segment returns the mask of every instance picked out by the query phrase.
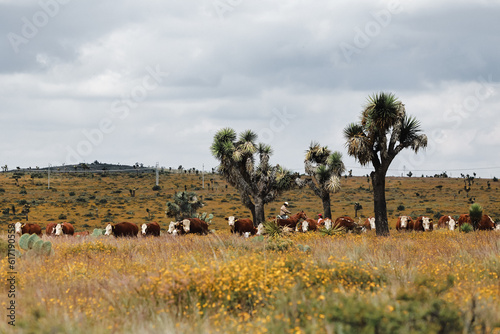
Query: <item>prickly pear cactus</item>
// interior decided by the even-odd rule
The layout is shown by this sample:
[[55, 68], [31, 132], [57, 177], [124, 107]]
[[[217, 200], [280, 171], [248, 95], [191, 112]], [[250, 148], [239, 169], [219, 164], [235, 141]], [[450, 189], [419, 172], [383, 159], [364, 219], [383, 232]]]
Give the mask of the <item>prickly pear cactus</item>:
[[104, 235], [105, 231], [104, 229], [96, 229], [98, 228], [94, 229], [91, 235], [91, 236], [95, 237], [99, 236]]
[[45, 241], [47, 242], [43, 242], [43, 243], [41, 246], [40, 253], [47, 256], [51, 255], [54, 253], [52, 249], [52, 243], [49, 241]]
[[19, 242], [19, 244], [20, 248], [26, 251], [29, 250], [28, 241], [28, 240], [30, 237], [30, 235], [28, 234], [24, 234], [20, 237]]
[[41, 249], [44, 242], [44, 241], [40, 239], [38, 240], [37, 241], [33, 243], [32, 250], [36, 252], [37, 253], [41, 253]]
[[33, 245], [36, 241], [41, 240], [39, 236], [35, 234], [31, 234], [28, 239], [28, 248], [31, 249], [33, 248]]

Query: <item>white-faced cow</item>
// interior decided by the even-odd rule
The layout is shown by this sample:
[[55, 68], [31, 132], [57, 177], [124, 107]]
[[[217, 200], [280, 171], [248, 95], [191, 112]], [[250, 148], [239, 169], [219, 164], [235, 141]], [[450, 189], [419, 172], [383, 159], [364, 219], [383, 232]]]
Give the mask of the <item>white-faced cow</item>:
[[315, 220], [311, 218], [308, 218], [302, 222], [302, 224], [301, 231], [305, 233], [305, 232], [310, 231], [317, 231], [319, 227], [317, 220]]
[[396, 230], [400, 231], [403, 230], [403, 231], [408, 230], [413, 230], [414, 228], [414, 223], [411, 217], [409, 216], [399, 216], [396, 225]]
[[181, 226], [184, 233], [191, 233], [204, 234], [204, 235], [209, 233], [208, 226], [208, 224], [204, 221], [198, 218], [188, 218], [183, 220], [182, 219], [180, 226]]
[[376, 229], [375, 222], [375, 217], [367, 217], [365, 221], [363, 225], [363, 226], [366, 231], [369, 230], [374, 230]]
[[55, 234], [55, 229], [57, 225], [56, 223], [49, 223], [48, 225], [47, 223], [46, 230], [46, 234], [47, 236], [51, 236]]
[[72, 224], [65, 222], [64, 222], [56, 225], [54, 234], [56, 235], [54, 236], [69, 235], [74, 235], [74, 228]]
[[141, 234], [144, 236], [160, 236], [160, 227], [158, 223], [156, 222], [150, 222], [152, 223], [142, 224], [141, 229]]
[[257, 226], [257, 230], [256, 235], [261, 236], [259, 235], [264, 235], [266, 232], [263, 224], [261, 223]]
[[40, 236], [42, 235], [41, 227], [37, 224], [31, 223], [25, 223], [17, 222], [15, 225], [15, 233], [20, 235], [25, 234], [36, 234]]
[[448, 229], [452, 231], [455, 230], [457, 223], [451, 216], [441, 216], [438, 222], [438, 226], [436, 226], [440, 229]]
[[433, 219], [425, 216], [420, 216], [420, 218], [419, 216], [415, 222], [414, 227], [415, 232], [416, 231], [433, 231]]
[[257, 229], [254, 227], [253, 222], [251, 219], [244, 219], [238, 218], [234, 216], [230, 216], [225, 218], [228, 222], [228, 224], [230, 227], [232, 233], [238, 233], [242, 235], [246, 233], [251, 233], [249, 234], [254, 235], [257, 233]]
[[105, 231], [104, 235], [113, 235], [116, 237], [137, 237], [138, 231], [138, 227], [135, 223], [123, 222], [122, 223], [118, 223], [113, 225], [112, 224], [108, 224]]
[[178, 224], [177, 222], [172, 221], [169, 223], [169, 227], [167, 231], [168, 234], [177, 235], [179, 234], [179, 232], [177, 228]]

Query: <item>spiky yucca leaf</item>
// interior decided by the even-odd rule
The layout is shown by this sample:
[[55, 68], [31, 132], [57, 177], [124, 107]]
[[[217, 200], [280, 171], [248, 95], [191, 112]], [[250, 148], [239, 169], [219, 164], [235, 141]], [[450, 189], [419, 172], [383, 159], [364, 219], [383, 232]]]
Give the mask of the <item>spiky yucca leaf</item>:
[[369, 96], [362, 115], [361, 125], [371, 133], [379, 132], [386, 133], [391, 127], [395, 125], [400, 115], [400, 109], [401, 103], [393, 93], [387, 93], [382, 92]]
[[340, 178], [336, 175], [332, 175], [329, 179], [325, 186], [327, 191], [335, 193], [339, 191], [341, 189], [341, 185]]

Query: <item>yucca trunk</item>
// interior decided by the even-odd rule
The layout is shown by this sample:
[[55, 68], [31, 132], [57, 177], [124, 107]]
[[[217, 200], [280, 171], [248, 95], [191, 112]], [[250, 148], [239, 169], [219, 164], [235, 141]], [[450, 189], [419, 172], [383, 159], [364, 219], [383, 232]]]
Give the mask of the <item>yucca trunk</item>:
[[253, 222], [255, 227], [256, 227], [261, 223], [265, 223], [265, 206], [262, 200], [260, 199], [255, 199], [255, 203], [254, 212], [252, 212], [253, 216]]
[[381, 168], [371, 173], [372, 182], [374, 197], [374, 208], [376, 231], [376, 236], [389, 236], [389, 230], [387, 214], [387, 210], [385, 194], [385, 178], [386, 170]]
[[331, 212], [330, 194], [329, 193], [324, 194], [322, 198], [323, 210], [323, 217], [332, 219]]

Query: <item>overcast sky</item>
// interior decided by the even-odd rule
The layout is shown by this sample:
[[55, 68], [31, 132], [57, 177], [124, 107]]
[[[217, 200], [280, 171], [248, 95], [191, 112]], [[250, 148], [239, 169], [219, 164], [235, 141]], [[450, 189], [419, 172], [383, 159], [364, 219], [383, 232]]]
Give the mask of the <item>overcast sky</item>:
[[110, 1], [106, 0], [0, 0], [0, 125], [0, 165], [29, 167], [99, 161], [111, 163], [156, 165], [175, 168], [179, 166], [210, 169], [218, 164], [208, 149], [217, 130], [228, 126], [239, 132], [250, 128], [274, 149], [273, 162], [302, 173], [305, 152], [312, 140], [342, 152], [345, 164], [356, 175], [367, 175], [372, 167], [363, 168], [346, 153], [343, 130], [350, 122], [357, 122], [367, 96], [380, 91], [392, 92], [405, 103], [407, 112], [417, 118], [429, 139], [427, 151], [415, 155], [409, 151], [400, 154], [392, 164], [389, 174], [398, 175], [412, 171], [414, 175], [432, 175], [446, 171], [453, 176], [475, 172], [484, 177], [500, 176], [500, 34], [500, 1], [345, 1], [183, 0]]

